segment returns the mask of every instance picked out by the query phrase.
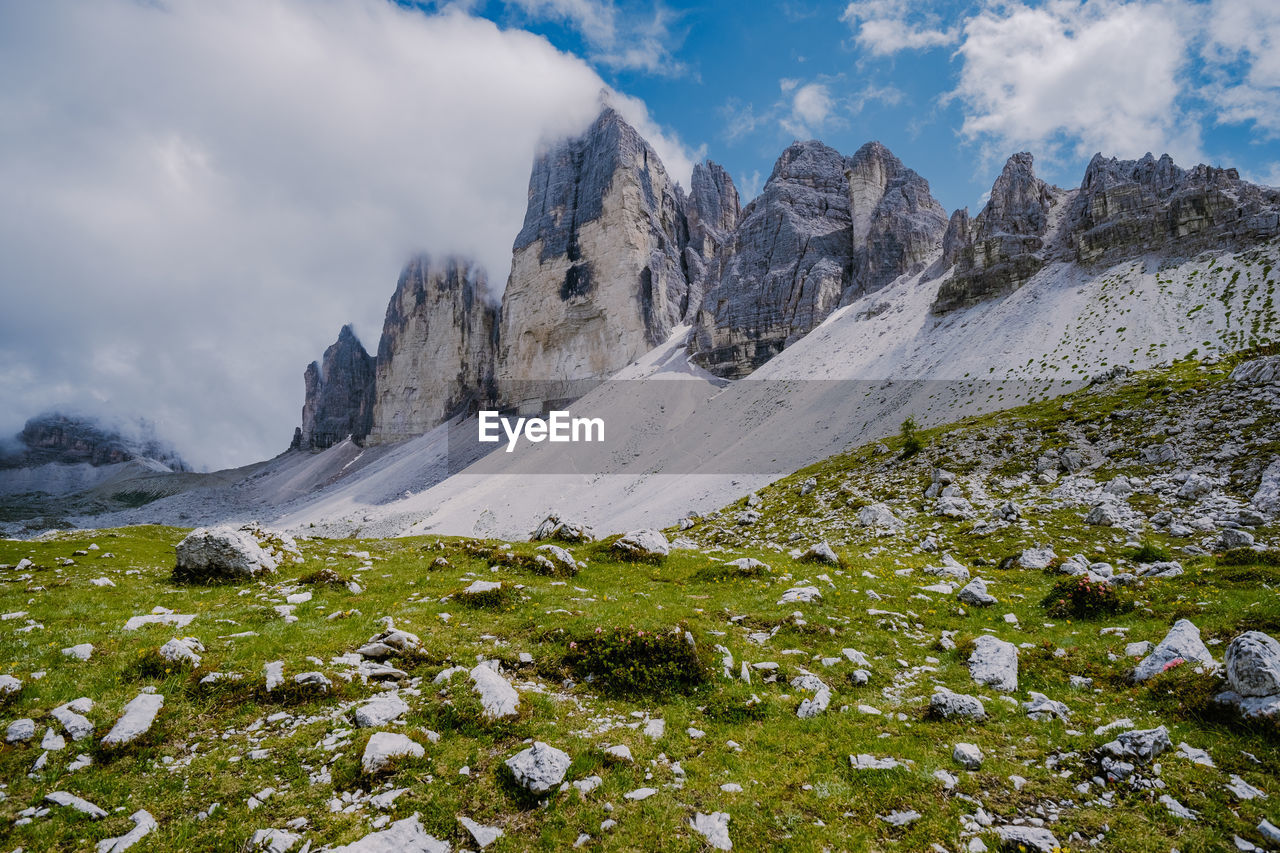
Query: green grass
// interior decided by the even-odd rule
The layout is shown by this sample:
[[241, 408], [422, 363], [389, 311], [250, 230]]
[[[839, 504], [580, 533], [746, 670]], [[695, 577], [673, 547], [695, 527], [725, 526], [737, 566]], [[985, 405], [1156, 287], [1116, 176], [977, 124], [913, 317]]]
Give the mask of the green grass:
[[[1099, 443], [1145, 428], [1132, 411], [1170, 411], [1224, 378], [1188, 361], [1163, 372], [918, 433], [923, 448], [908, 460], [860, 447], [759, 490], [761, 521], [745, 531], [733, 522], [737, 508], [706, 514], [661, 564], [624, 561], [605, 542], [563, 546], [587, 566], [572, 577], [540, 573], [533, 544], [448, 538], [299, 542], [306, 561], [242, 586], [173, 582], [173, 547], [186, 531], [155, 527], [67, 533], [30, 542], [0, 541], [0, 565], [31, 558], [34, 568], [0, 570], [0, 613], [28, 613], [0, 623], [0, 670], [25, 682], [0, 719], [36, 719], [37, 743], [0, 746], [0, 819], [7, 849], [83, 849], [129, 829], [128, 813], [146, 807], [161, 826], [138, 850], [241, 850], [253, 831], [303, 817], [313, 844], [345, 844], [370, 832], [378, 811], [331, 812], [331, 797], [406, 787], [388, 814], [394, 820], [417, 813], [430, 832], [459, 846], [472, 844], [455, 821], [460, 814], [505, 830], [491, 850], [566, 849], [584, 832], [592, 849], [701, 851], [706, 845], [687, 825], [694, 812], [728, 811], [735, 850], [962, 850], [961, 817], [981, 806], [1002, 821], [1030, 815], [1046, 799], [1075, 803], [1052, 828], [1057, 837], [1107, 835], [1103, 849], [1140, 853], [1219, 850], [1233, 832], [1261, 844], [1253, 829], [1280, 794], [1280, 737], [1273, 726], [1244, 723], [1210, 703], [1219, 679], [1176, 670], [1142, 686], [1129, 684], [1126, 642], [1161, 639], [1176, 618], [1192, 618], [1216, 655], [1243, 629], [1280, 631], [1275, 552], [1192, 557], [1158, 530], [1144, 537], [1144, 556], [1171, 554], [1187, 573], [1130, 588], [1134, 609], [1085, 620], [1047, 614], [1042, 604], [1061, 575], [1000, 566], [1005, 558], [1037, 544], [1132, 569], [1135, 551], [1116, 530], [1083, 525], [1083, 511], [1045, 503], [1024, 475], [1039, 455], [1075, 445], [1087, 431]], [[351, 707], [378, 689], [344, 679], [335, 660], [382, 630], [384, 616], [422, 638], [422, 652], [391, 661], [416, 680], [402, 730], [427, 750], [371, 780], [358, 762], [370, 732], [351, 726]], [[1091, 805], [1074, 787], [1097, 773], [1086, 756], [1108, 738], [1092, 730], [1121, 716], [1141, 727], [1167, 724], [1173, 740], [1209, 750], [1220, 769], [1204, 769], [1172, 754], [1160, 758], [1167, 791], [1202, 815], [1196, 823], [1172, 821], [1153, 792], [1117, 788], [1112, 808]], [[30, 776], [50, 709], [83, 695], [94, 698], [95, 744], [144, 686], [166, 697], [157, 725], [143, 741], [118, 751], [71, 743]], [[1070, 721], [1038, 722], [969, 678], [966, 662], [973, 638], [988, 631], [1021, 645], [1019, 702], [1034, 689], [1070, 706]], [[992, 499], [1018, 501], [1023, 519], [994, 529], [930, 515], [922, 493], [937, 465], [985, 481]], [[598, 773], [605, 784], [584, 799], [573, 790], [533, 799], [513, 785], [502, 764], [534, 738], [571, 755], [570, 780]], [[985, 580], [1000, 603], [990, 608], [959, 608], [953, 597], [920, 590], [937, 579], [919, 572], [939, 558], [915, 547], [927, 535]], [[497, 658], [522, 696], [513, 719], [487, 720], [465, 674], [431, 684], [444, 667], [472, 667], [478, 658]], [[977, 724], [931, 719], [925, 712], [934, 685], [983, 696], [989, 719]], [[81, 795], [110, 812], [103, 822], [80, 820], [59, 808], [23, 827], [13, 820], [57, 788]], [[884, 499], [909, 525], [902, 536], [878, 538], [856, 527], [857, 506]], [[807, 692], [788, 683], [807, 669], [832, 688], [830, 709], [812, 720], [795, 715]], [[173, 636], [197, 636], [207, 649], [196, 671], [167, 665], [154, 652]], [[197, 617], [188, 627], [121, 630], [126, 620], [160, 606]], [[909, 770], [854, 772], [848, 757], [861, 752], [912, 760]], [[951, 746], [961, 740], [977, 744], [987, 757], [981, 772], [963, 773], [950, 761]], [[802, 564], [787, 553], [826, 538], [843, 565]], [[1238, 802], [1222, 787], [1232, 772], [1269, 792], [1271, 801]], [[477, 578], [503, 582], [502, 595], [464, 603], [458, 594]], [[334, 683], [327, 696], [295, 688], [292, 674], [324, 671]], [[753, 669], [750, 684], [725, 677], [719, 645], [727, 649], [735, 677], [743, 663], [776, 662], [776, 671]], [[857, 648], [871, 660], [869, 685], [858, 686], [842, 649]], [[817, 585], [823, 598], [808, 604], [777, 604], [786, 588]], [[261, 667], [283, 659], [288, 688], [266, 693]], [[1137, 458], [1105, 461], [1096, 476], [1149, 471]], [[876, 818], [898, 809], [921, 811], [921, 820], [899, 830]], [[312, 592], [287, 623], [276, 610], [288, 593]], [[60, 649], [84, 641], [96, 645], [88, 664], [64, 657]], [[244, 674], [242, 681], [199, 685], [214, 670]], [[607, 759], [603, 746], [629, 746], [634, 764]], [[951, 794], [931, 775], [941, 768], [961, 777]], [[647, 720], [661, 718], [666, 732], [655, 741], [642, 733]], [[623, 795], [644, 785], [660, 793], [638, 804]], [[269, 786], [277, 792], [252, 812], [247, 798]], [[739, 571], [723, 565], [742, 556], [768, 565]], [[94, 765], [69, 774], [67, 764], [83, 751]], [[1068, 688], [1071, 674], [1095, 679], [1090, 688]], [[215, 801], [223, 806], [208, 821], [196, 818]], [[1256, 531], [1261, 541], [1275, 541], [1275, 525]], [[818, 487], [802, 497], [799, 485], [811, 476]], [[100, 549], [58, 565], [94, 542]]]

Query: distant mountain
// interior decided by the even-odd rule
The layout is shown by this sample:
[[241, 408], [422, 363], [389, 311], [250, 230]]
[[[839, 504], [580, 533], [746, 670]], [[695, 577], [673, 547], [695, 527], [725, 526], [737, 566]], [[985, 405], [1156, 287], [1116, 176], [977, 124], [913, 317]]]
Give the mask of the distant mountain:
[[48, 464], [106, 466], [141, 459], [151, 460], [172, 471], [183, 472], [191, 470], [171, 446], [156, 436], [154, 426], [148, 422], [140, 420], [126, 428], [113, 427], [96, 418], [50, 411], [29, 419], [6, 452], [0, 455], [0, 468], [29, 468]]
[[690, 193], [672, 181], [653, 148], [613, 109], [605, 109], [583, 135], [550, 145], [534, 159], [525, 223], [514, 241], [511, 271], [499, 307], [483, 270], [463, 258], [414, 258], [406, 267], [390, 302], [376, 358], [367, 356], [348, 328], [306, 375], [306, 404], [293, 447], [323, 449], [349, 435], [359, 443], [401, 442], [482, 405], [524, 408], [580, 396], [593, 384], [636, 362], [683, 326], [692, 363], [726, 379], [746, 377], [809, 334], [840, 307], [871, 298], [906, 277], [937, 284], [929, 314], [936, 318], [1012, 294], [1044, 269], [1067, 264], [1088, 278], [1129, 259], [1154, 258], [1157, 264], [1178, 265], [1205, 251], [1240, 252], [1280, 236], [1280, 190], [1249, 184], [1234, 169], [1177, 167], [1167, 155], [1126, 161], [1094, 156], [1078, 189], [1057, 188], [1036, 177], [1031, 153], [1013, 154], [992, 187], [989, 201], [975, 217], [960, 209], [949, 216], [931, 195], [928, 182], [876, 141], [847, 156], [817, 141], [797, 142], [784, 151], [759, 197], [743, 208], [729, 174], [711, 161], [695, 166]]

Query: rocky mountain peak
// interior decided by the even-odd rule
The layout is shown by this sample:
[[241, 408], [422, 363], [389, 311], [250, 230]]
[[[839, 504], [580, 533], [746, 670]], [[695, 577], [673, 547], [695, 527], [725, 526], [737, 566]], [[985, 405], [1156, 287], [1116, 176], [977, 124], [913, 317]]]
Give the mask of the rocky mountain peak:
[[312, 362], [304, 372], [305, 396], [300, 430], [296, 431], [292, 446], [296, 448], [326, 448], [351, 436], [357, 441], [362, 441], [372, 429], [374, 381], [374, 358], [370, 356], [356, 336], [353, 327], [349, 324], [342, 327], [336, 341], [326, 349], [321, 360]]
[[461, 256], [436, 259], [422, 254], [405, 265], [388, 305], [376, 362], [376, 376], [370, 440], [375, 443], [397, 441], [422, 434], [448, 418], [494, 398], [493, 382], [497, 345], [498, 310], [484, 270]]
[[171, 445], [156, 436], [154, 425], [142, 419], [117, 427], [91, 416], [52, 411], [30, 418], [9, 446], [0, 450], [0, 468], [33, 467], [53, 463], [72, 465], [86, 463], [95, 467], [115, 464], [141, 458], [152, 460], [174, 471], [190, 471], [189, 467]]
[[529, 201], [524, 226], [515, 241], [511, 274], [504, 294], [498, 368], [499, 385], [550, 379], [569, 381], [606, 377], [663, 340], [682, 319], [688, 307], [689, 285], [681, 255], [688, 242], [684, 195], [674, 183], [655, 151], [616, 111], [606, 108], [583, 135], [550, 146], [536, 157], [529, 185]]
[[718, 280], [708, 291], [699, 314], [693, 346], [696, 359], [710, 370], [728, 378], [746, 375], [817, 325], [843, 302], [879, 289], [906, 272], [922, 268], [936, 248], [947, 223], [944, 209], [931, 197], [927, 183], [878, 142], [867, 143], [850, 158], [817, 140], [793, 143], [781, 154], [761, 195], [743, 210], [729, 257]]
[[980, 213], [970, 222], [966, 213], [960, 217], [953, 216], [944, 239], [944, 265], [955, 264], [952, 278], [941, 285], [934, 306], [935, 313], [941, 314], [1011, 292], [1040, 270], [1046, 262], [1046, 236], [1050, 226], [1051, 210], [1066, 196], [1065, 192], [1046, 183], [1034, 174], [1034, 157], [1026, 151], [1011, 156], [994, 182], [988, 202]]

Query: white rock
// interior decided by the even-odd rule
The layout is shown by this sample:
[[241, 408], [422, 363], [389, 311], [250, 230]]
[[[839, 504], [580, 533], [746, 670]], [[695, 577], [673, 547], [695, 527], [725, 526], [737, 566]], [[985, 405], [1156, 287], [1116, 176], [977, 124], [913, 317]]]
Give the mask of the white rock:
[[83, 661], [89, 660], [94, 650], [93, 644], [89, 643], [84, 643], [61, 649], [62, 655]]
[[22, 718], [10, 723], [6, 731], [6, 743], [16, 743], [29, 741], [34, 737], [36, 728], [34, 721], [28, 718]]
[[376, 732], [370, 737], [361, 759], [362, 770], [368, 775], [380, 772], [389, 766], [393, 759], [407, 756], [416, 758], [426, 755], [423, 747], [403, 734], [387, 732]]
[[75, 795], [62, 791], [54, 791], [45, 796], [45, 801], [61, 806], [71, 808], [94, 819], [100, 819], [107, 816], [107, 812], [101, 808]]
[[986, 717], [985, 708], [980, 698], [971, 695], [955, 693], [943, 687], [937, 687], [930, 700], [930, 711], [935, 715], [947, 719], [957, 717], [981, 720]]
[[18, 679], [10, 675], [0, 675], [0, 699], [17, 693], [22, 688], [22, 682]]
[[152, 814], [145, 810], [138, 810], [129, 816], [135, 826], [124, 835], [99, 841], [96, 848], [96, 853], [123, 853], [147, 835], [159, 827]]
[[670, 551], [670, 543], [660, 531], [653, 529], [641, 529], [626, 533], [611, 546], [616, 551], [635, 559], [661, 559], [667, 557]]
[[629, 748], [625, 745], [615, 745], [604, 749], [605, 753], [616, 759], [630, 763], [634, 761], [633, 756]]
[[212, 579], [229, 577], [246, 579], [276, 572], [280, 560], [262, 548], [258, 541], [253, 535], [231, 527], [222, 526], [213, 528], [197, 528], [177, 545], [177, 567], [175, 571], [197, 579]]
[[1251, 500], [1253, 504], [1259, 512], [1272, 516], [1280, 515], [1280, 457], [1273, 460], [1264, 472], [1258, 489]]
[[1172, 816], [1182, 819], [1196, 820], [1197, 813], [1187, 808], [1171, 796], [1167, 794], [1162, 794], [1158, 801], [1163, 804]]
[[850, 755], [850, 762], [853, 769], [858, 770], [888, 770], [907, 766], [907, 762], [903, 762], [891, 757], [880, 758], [867, 754]]
[[566, 753], [538, 740], [530, 747], [516, 754], [505, 762], [517, 782], [535, 794], [544, 793], [561, 784], [571, 761]]
[[354, 716], [355, 724], [359, 727], [372, 728], [382, 726], [387, 724], [409, 711], [409, 705], [394, 691], [389, 691], [376, 696], [356, 709]]
[[824, 712], [829, 706], [831, 698], [831, 692], [829, 687], [814, 675], [806, 674], [794, 678], [789, 682], [793, 688], [813, 691], [815, 695], [810, 699], [804, 699], [797, 711], [797, 716], [802, 719], [812, 718]]
[[1023, 708], [1028, 717], [1037, 720], [1047, 720], [1056, 717], [1062, 720], [1067, 720], [1071, 713], [1065, 704], [1050, 699], [1043, 694], [1033, 691], [1028, 691], [1031, 700], [1023, 703]]
[[631, 791], [625, 794], [623, 798], [634, 801], [641, 801], [648, 798], [654, 794], [658, 793], [657, 789], [649, 787], [643, 787]]
[[1265, 697], [1280, 694], [1280, 643], [1267, 634], [1256, 631], [1248, 631], [1234, 638], [1228, 646], [1225, 655], [1226, 675], [1233, 690], [1241, 696], [1250, 697]]
[[813, 601], [822, 597], [821, 592], [817, 587], [811, 586], [805, 586], [803, 587], [793, 587], [785, 591], [781, 599], [777, 602], [778, 604], [799, 603], [808, 603]]
[[957, 599], [961, 602], [972, 606], [985, 607], [997, 603], [997, 599], [988, 593], [985, 581], [980, 578], [974, 578], [958, 592]]
[[1011, 692], [1017, 689], [1018, 674], [1017, 649], [1014, 645], [989, 635], [980, 635], [974, 642], [975, 648], [969, 660], [969, 668], [971, 676], [976, 683], [985, 684], [1003, 692]]
[[502, 829], [495, 827], [480, 824], [464, 816], [460, 816], [458, 820], [471, 836], [482, 851], [504, 834]]
[[1231, 774], [1229, 783], [1225, 788], [1241, 800], [1268, 799], [1268, 795], [1263, 791], [1247, 782], [1237, 774]]
[[1196, 764], [1211, 768], [1216, 766], [1208, 752], [1191, 746], [1185, 742], [1181, 742], [1178, 747], [1178, 755], [1186, 758]]
[[159, 648], [159, 656], [169, 662], [194, 667], [200, 667], [201, 658], [198, 652], [204, 652], [204, 647], [196, 637], [173, 638]]
[[973, 771], [981, 768], [983, 757], [980, 749], [975, 744], [960, 742], [953, 747], [952, 757], [955, 762], [961, 765], [964, 769]]
[[272, 661], [263, 665], [263, 673], [267, 692], [271, 692], [284, 684], [284, 661]]
[[149, 731], [164, 702], [163, 695], [152, 693], [141, 693], [127, 704], [120, 718], [101, 742], [105, 746], [115, 746], [129, 743]]
[[330, 853], [450, 853], [451, 845], [428, 834], [422, 826], [417, 813], [412, 816], [392, 823], [385, 829], [374, 832], [350, 844], [333, 849]]
[[995, 829], [1005, 847], [1020, 845], [1028, 851], [1035, 853], [1054, 853], [1062, 847], [1054, 835], [1049, 830], [1038, 827], [1022, 826], [1000, 826]]
[[256, 830], [250, 840], [248, 850], [257, 853], [287, 853], [302, 840], [302, 836], [280, 829], [265, 828]]
[[123, 631], [133, 631], [147, 625], [161, 625], [184, 628], [196, 618], [194, 614], [180, 614], [169, 612], [163, 612], [131, 617], [123, 627]]
[[47, 728], [40, 745], [41, 749], [49, 751], [58, 751], [64, 748], [66, 744], [65, 739], [51, 728]]
[[494, 669], [484, 663], [473, 668], [469, 674], [473, 684], [473, 689], [480, 697], [485, 717], [490, 720], [519, 715], [519, 693]]
[[469, 595], [473, 595], [502, 590], [502, 582], [496, 582], [480, 580], [476, 580], [463, 591], [463, 594]]
[[831, 565], [839, 565], [839, 558], [835, 551], [827, 542], [823, 541], [811, 546], [801, 555], [800, 560], [803, 562], [816, 562]]
[[652, 719], [647, 722], [643, 730], [644, 735], [654, 740], [660, 739], [665, 733], [665, 721], [662, 719]]
[[86, 696], [56, 708], [50, 713], [62, 726], [68, 735], [75, 741], [79, 741], [91, 736], [94, 731], [94, 724], [80, 713], [78, 709], [90, 710], [93, 704]]
[[863, 507], [857, 514], [858, 523], [865, 528], [869, 528], [874, 534], [882, 536], [898, 533], [905, 529], [905, 523], [893, 514], [889, 507], [882, 503], [876, 503]]
[[1140, 682], [1147, 680], [1159, 674], [1170, 664], [1179, 658], [1188, 663], [1196, 662], [1201, 663], [1213, 669], [1217, 669], [1217, 664], [1202, 641], [1197, 627], [1187, 619], [1179, 619], [1165, 637], [1145, 659], [1138, 665], [1133, 674], [1133, 681]]
[[730, 815], [719, 811], [708, 814], [697, 812], [690, 822], [691, 827], [706, 839], [706, 843], [712, 848], [718, 850], [732, 850], [732, 844], [728, 832], [728, 827], [730, 820]]

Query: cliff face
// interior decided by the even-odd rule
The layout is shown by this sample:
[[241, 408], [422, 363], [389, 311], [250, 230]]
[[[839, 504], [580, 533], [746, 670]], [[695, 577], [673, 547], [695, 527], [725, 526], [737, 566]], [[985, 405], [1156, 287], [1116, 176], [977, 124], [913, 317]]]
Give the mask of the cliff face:
[[320, 449], [329, 447], [351, 436], [358, 442], [362, 442], [372, 429], [374, 392], [374, 360], [356, 337], [351, 326], [346, 324], [340, 331], [337, 341], [326, 350], [321, 361], [311, 363], [304, 372], [305, 400], [302, 415], [302, 425], [294, 440], [294, 447]]
[[934, 307], [935, 313], [943, 313], [1011, 292], [1041, 269], [1046, 261], [1045, 248], [1051, 210], [1063, 200], [1065, 193], [1035, 177], [1032, 154], [1024, 152], [1011, 156], [993, 186], [988, 204], [970, 224], [967, 215], [953, 217], [944, 236], [944, 256], [954, 259], [955, 271], [951, 279], [941, 286]]
[[444, 420], [482, 401], [494, 399], [493, 381], [496, 346], [497, 311], [484, 271], [464, 259], [450, 258], [438, 263], [422, 255], [409, 263], [403, 271], [388, 307], [378, 350], [370, 442], [393, 442], [424, 433]]
[[614, 111], [607, 108], [583, 136], [555, 145], [536, 159], [529, 184], [529, 203], [523, 228], [514, 243], [511, 273], [503, 296], [497, 376], [500, 397], [520, 397], [522, 381], [550, 382], [602, 378], [631, 362], [667, 337], [689, 308], [689, 285], [681, 258], [688, 241], [683, 199], [653, 149]]
[[945, 212], [929, 193], [928, 184], [878, 143], [868, 143], [849, 159], [822, 143], [811, 141], [792, 145], [779, 159], [760, 197], [744, 209], [719, 279], [707, 293], [698, 317], [694, 349], [698, 363], [727, 378], [746, 375], [817, 325], [843, 301], [880, 289], [903, 273], [922, 268], [936, 248], [946, 225]]
[[0, 467], [33, 467], [50, 463], [71, 464], [110, 465], [138, 458], [152, 459], [175, 471], [189, 471], [189, 467], [170, 445], [158, 439], [150, 422], [138, 421], [135, 428], [127, 429], [132, 435], [126, 435], [94, 418], [53, 412], [47, 412], [28, 420], [16, 438], [16, 444], [0, 456]]
[[1230, 248], [1280, 234], [1280, 191], [1240, 181], [1237, 170], [1198, 165], [1187, 171], [1177, 166], [1167, 154], [1155, 159], [1150, 153], [1138, 161], [1122, 161], [1096, 154], [1090, 163], [1070, 213], [1072, 240], [1078, 262], [1090, 264], [1121, 260], [1145, 252], [1175, 248], [1185, 256], [1208, 247]]
[[719, 281], [724, 265], [732, 250], [734, 234], [741, 216], [740, 199], [731, 177], [721, 166], [710, 161], [694, 165], [691, 182], [691, 190], [685, 208], [689, 244], [684, 249], [683, 261], [689, 286], [688, 306], [685, 321], [694, 319], [708, 290]]

